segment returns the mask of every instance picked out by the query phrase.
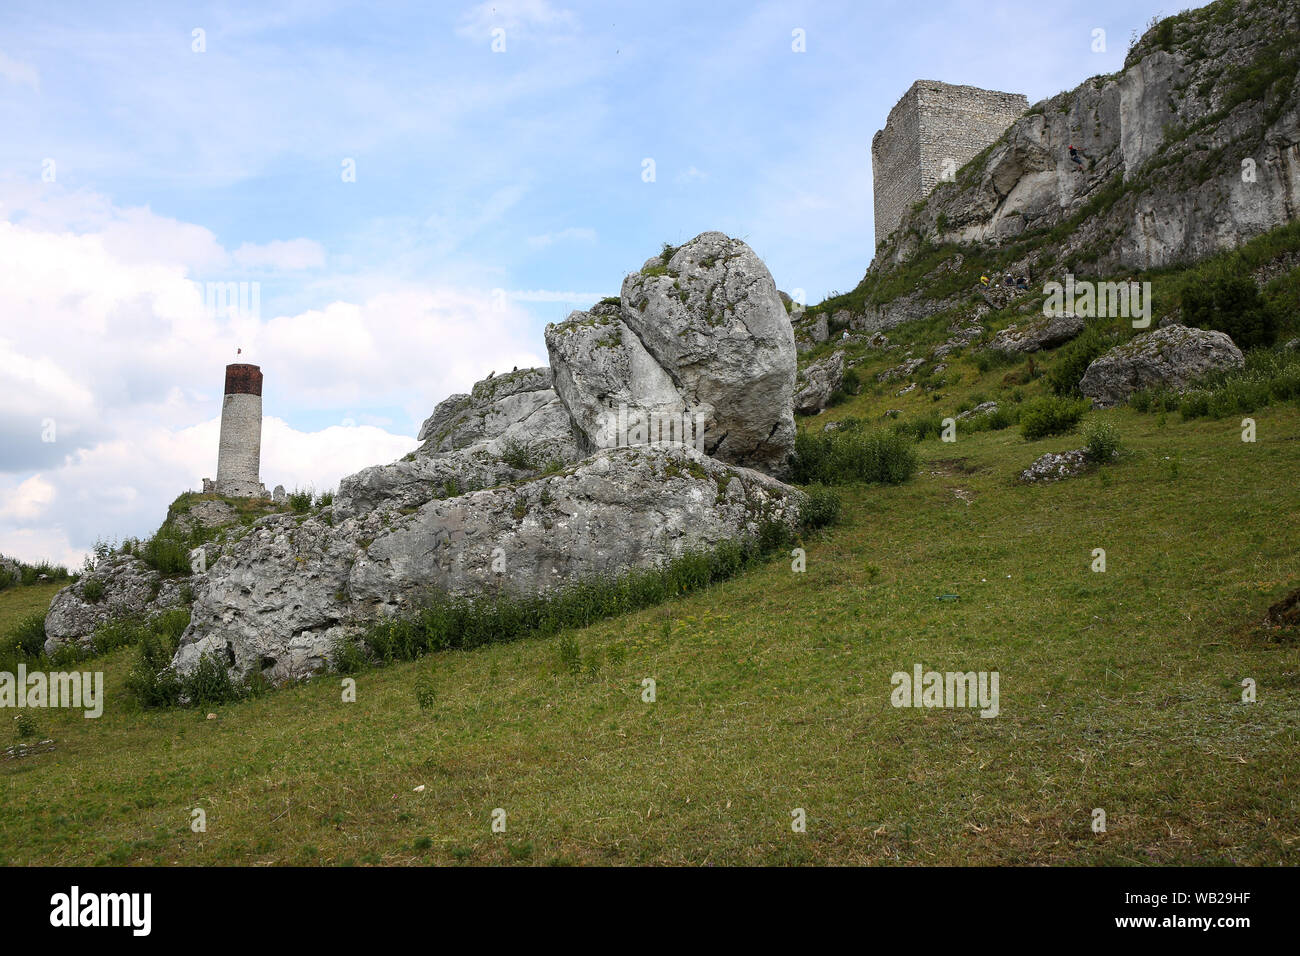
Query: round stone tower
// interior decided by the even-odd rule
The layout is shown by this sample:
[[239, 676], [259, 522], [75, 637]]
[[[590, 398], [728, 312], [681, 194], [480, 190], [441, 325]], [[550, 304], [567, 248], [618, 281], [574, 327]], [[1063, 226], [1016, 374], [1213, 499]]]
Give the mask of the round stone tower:
[[263, 374], [258, 366], [249, 364], [232, 364], [227, 366], [221, 422], [217, 476], [214, 489], [218, 494], [236, 497], [265, 497], [267, 492], [260, 482], [260, 445], [262, 421], [262, 397]]

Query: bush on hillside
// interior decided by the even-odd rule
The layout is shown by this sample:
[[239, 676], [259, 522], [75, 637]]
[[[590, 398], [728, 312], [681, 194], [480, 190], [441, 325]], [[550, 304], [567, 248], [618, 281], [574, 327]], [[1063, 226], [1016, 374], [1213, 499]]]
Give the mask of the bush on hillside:
[[1035, 440], [1052, 435], [1067, 433], [1075, 428], [1084, 413], [1088, 410], [1090, 403], [1086, 401], [1048, 396], [1024, 404], [1020, 412], [1020, 427], [1022, 436], [1027, 440]]
[[795, 455], [792, 467], [792, 478], [797, 484], [901, 483], [912, 477], [918, 466], [917, 455], [908, 436], [895, 432], [867, 431], [860, 422], [851, 419], [841, 423], [841, 427], [831, 432], [814, 433], [804, 430], [796, 436]]
[[1049, 384], [1057, 395], [1077, 394], [1079, 383], [1090, 364], [1115, 344], [1114, 338], [1104, 333], [1099, 326], [1089, 325], [1080, 335], [1060, 350], [1047, 377]]
[[1273, 310], [1264, 299], [1254, 281], [1247, 275], [1213, 272], [1207, 275], [1196, 272], [1190, 275], [1180, 290], [1179, 298], [1185, 324], [1199, 328], [1224, 332], [1242, 350], [1274, 344], [1277, 334], [1277, 318]]
[[1121, 448], [1121, 442], [1118, 430], [1113, 423], [1102, 420], [1095, 420], [1088, 423], [1083, 430], [1086, 457], [1092, 462], [1107, 463], [1113, 460]]

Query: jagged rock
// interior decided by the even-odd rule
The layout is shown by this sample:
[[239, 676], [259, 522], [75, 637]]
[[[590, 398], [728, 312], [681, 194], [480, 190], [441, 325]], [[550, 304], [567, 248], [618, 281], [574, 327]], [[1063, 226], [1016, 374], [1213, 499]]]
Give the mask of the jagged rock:
[[1020, 473], [1019, 478], [1022, 482], [1028, 483], [1051, 482], [1077, 476], [1087, 470], [1090, 462], [1084, 449], [1077, 449], [1059, 453], [1048, 453], [1035, 460], [1029, 467]]
[[273, 491], [272, 499], [275, 504], [283, 504], [287, 499], [287, 493], [283, 485], [276, 485]]
[[713, 410], [709, 405], [689, 410], [672, 377], [647, 351], [637, 336], [621, 319], [617, 308], [572, 313], [564, 322], [546, 327], [545, 338], [554, 373], [556, 391], [580, 433], [585, 451], [635, 443], [629, 439], [640, 437], [639, 443], [650, 440], [648, 435], [637, 436], [628, 434], [633, 423], [653, 418], [658, 422], [680, 420], [687, 414], [693, 427], [696, 413], [711, 419]]
[[1212, 372], [1243, 367], [1244, 357], [1229, 336], [1221, 332], [1177, 326], [1172, 326], [1141, 334], [1101, 355], [1089, 365], [1079, 384], [1080, 392], [1102, 408], [1122, 403], [1132, 394], [1145, 388], [1160, 387], [1176, 391], [1186, 390]]
[[1300, 351], [1300, 337], [1294, 338], [1286, 342], [1283, 347], [1284, 349], [1292, 351]]
[[950, 326], [950, 338], [935, 348], [930, 355], [935, 359], [941, 359], [960, 349], [964, 348], [980, 338], [984, 334], [985, 330], [983, 326], [977, 323], [973, 324], [963, 324], [959, 322]]
[[973, 408], [957, 414], [956, 418], [960, 421], [970, 419], [980, 415], [995, 413], [999, 407], [997, 401], [987, 401], [977, 405]]
[[[654, 362], [669, 376], [686, 409], [712, 409], [704, 428], [704, 451], [722, 460], [780, 474], [787, 468], [795, 433], [791, 402], [796, 371], [796, 354], [792, 327], [767, 268], [746, 244], [717, 232], [706, 232], [675, 250], [667, 262], [657, 259], [640, 273], [627, 276], [622, 286], [620, 318]], [[586, 416], [580, 412], [586, 403], [568, 389], [570, 379], [557, 381], [561, 397], [581, 428]], [[557, 368], [566, 357], [558, 354], [551, 359]]]
[[865, 340], [866, 346], [873, 349], [886, 349], [890, 347], [889, 337], [882, 332], [875, 332]]
[[[133, 615], [148, 616], [183, 604], [183, 589], [189, 578], [165, 578], [138, 558], [123, 554], [112, 554], [100, 560], [94, 570], [83, 575], [73, 584], [59, 591], [53, 599], [46, 616], [44, 649], [49, 655], [68, 643], [90, 644], [98, 627], [112, 620]], [[102, 587], [102, 595], [93, 602], [86, 597], [86, 588]]]
[[924, 364], [925, 360], [921, 358], [913, 358], [878, 374], [876, 379], [880, 382], [886, 382], [909, 377]]
[[185, 512], [175, 515], [173, 523], [176, 530], [187, 536], [200, 529], [208, 530], [220, 528], [238, 521], [238, 513], [234, 506], [222, 499], [211, 499], [194, 501]]
[[341, 480], [331, 513], [338, 518], [352, 517], [385, 503], [412, 509], [430, 500], [533, 476], [548, 467], [567, 464], [582, 458], [581, 437], [552, 386], [550, 368], [525, 369], [479, 381], [468, 396], [455, 396], [441, 403], [419, 431], [425, 444], [405, 459], [386, 465], [372, 466]]
[[845, 369], [844, 352], [836, 351], [830, 355], [805, 368], [796, 382], [797, 391], [794, 397], [794, 411], [804, 416], [818, 413], [824, 409], [833, 395], [842, 385]]
[[1067, 312], [1058, 316], [1045, 317], [1027, 326], [1012, 325], [996, 334], [987, 346], [990, 350], [1027, 353], [1053, 349], [1078, 336], [1084, 330], [1084, 320], [1071, 313]]
[[301, 522], [289, 514], [263, 519], [225, 554], [196, 591], [191, 625], [183, 636], [173, 665], [182, 673], [195, 666], [203, 654], [212, 654], [241, 676], [258, 670], [275, 682], [302, 678], [326, 666], [335, 642], [376, 617], [411, 610], [430, 590], [469, 597], [498, 592], [534, 596], [590, 578], [656, 566], [680, 555], [758, 532], [764, 520], [795, 524], [804, 495], [761, 472], [722, 463], [684, 446], [607, 449], [560, 473], [516, 485], [427, 502], [410, 513], [386, 505], [331, 524], [314, 515]]

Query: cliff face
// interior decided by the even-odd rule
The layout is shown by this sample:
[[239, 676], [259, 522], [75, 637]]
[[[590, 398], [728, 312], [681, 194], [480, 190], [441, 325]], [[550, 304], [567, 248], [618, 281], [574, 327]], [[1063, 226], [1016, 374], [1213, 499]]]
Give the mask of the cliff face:
[[[1119, 74], [1094, 79], [1032, 107], [991, 148], [961, 169], [954, 183], [942, 183], [880, 247], [865, 281], [886, 273], [915, 254], [923, 243], [992, 246], [1011, 252], [1005, 264], [1039, 271], [1057, 266], [1102, 274], [1164, 266], [1208, 256], [1296, 218], [1300, 203], [1300, 81], [1300, 6], [1287, 0], [1224, 0], [1159, 22], [1137, 43]], [[1072, 143], [1087, 156], [1081, 170], [1068, 156]]]

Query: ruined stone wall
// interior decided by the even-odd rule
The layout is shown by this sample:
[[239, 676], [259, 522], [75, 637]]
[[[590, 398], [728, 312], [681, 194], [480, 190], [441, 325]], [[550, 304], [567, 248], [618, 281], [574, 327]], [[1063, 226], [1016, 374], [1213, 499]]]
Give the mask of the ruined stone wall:
[[1029, 107], [1025, 96], [924, 80], [916, 81], [889, 113], [884, 129], [876, 133], [872, 143], [875, 234], [877, 245], [890, 234], [915, 203], [926, 197], [938, 182], [955, 174], [956, 170], [994, 142]]

